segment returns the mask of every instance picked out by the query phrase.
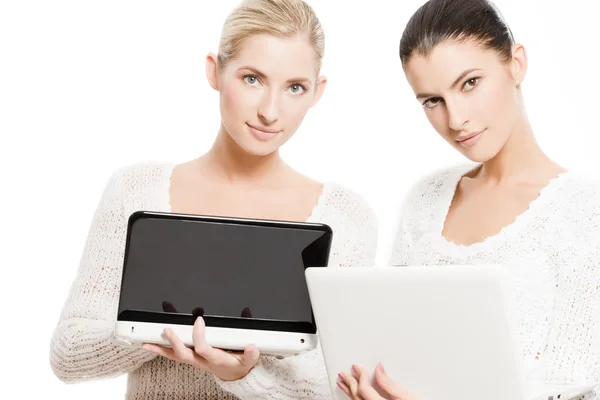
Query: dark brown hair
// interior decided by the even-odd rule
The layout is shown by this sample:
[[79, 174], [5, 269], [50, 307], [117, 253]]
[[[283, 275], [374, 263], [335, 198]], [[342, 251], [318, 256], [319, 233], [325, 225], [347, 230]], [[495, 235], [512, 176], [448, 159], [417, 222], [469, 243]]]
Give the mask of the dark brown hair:
[[512, 47], [514, 43], [513, 35], [496, 6], [488, 0], [430, 0], [415, 12], [409, 21], [403, 33], [400, 43], [400, 57], [403, 67], [414, 53], [427, 57], [437, 44], [449, 39], [458, 40], [473, 40], [480, 43], [488, 48], [496, 51], [503, 62], [507, 62], [512, 59]]

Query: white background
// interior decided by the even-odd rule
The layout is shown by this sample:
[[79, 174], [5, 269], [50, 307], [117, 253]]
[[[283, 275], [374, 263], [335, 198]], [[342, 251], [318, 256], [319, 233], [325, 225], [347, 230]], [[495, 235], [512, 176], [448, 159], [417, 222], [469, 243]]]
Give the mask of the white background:
[[[125, 377], [65, 386], [54, 377], [48, 363], [49, 341], [76, 270], [92, 215], [108, 177], [121, 165], [151, 160], [180, 162], [196, 157], [209, 148], [219, 126], [218, 93], [209, 88], [205, 78], [204, 59], [207, 52], [216, 50], [223, 20], [237, 1], [155, 1], [151, 0], [51, 1], [4, 0], [0, 4], [0, 211], [1, 302], [4, 306], [0, 335], [3, 344], [1, 386], [3, 397], [14, 390], [16, 398], [106, 399], [123, 398]], [[347, 2], [310, 0], [324, 25], [327, 39], [324, 71], [330, 81], [321, 103], [310, 111], [302, 127], [282, 151], [289, 164], [320, 180], [336, 180], [362, 194], [376, 211], [380, 222], [379, 265], [386, 264], [399, 204], [410, 184], [429, 171], [464, 160], [431, 129], [403, 76], [398, 56], [398, 46], [403, 26], [422, 1], [389, 1]], [[531, 66], [524, 87], [529, 116], [542, 148], [555, 160], [573, 170], [598, 171], [598, 119], [600, 87], [596, 1], [497, 1], [517, 38], [527, 47]]]

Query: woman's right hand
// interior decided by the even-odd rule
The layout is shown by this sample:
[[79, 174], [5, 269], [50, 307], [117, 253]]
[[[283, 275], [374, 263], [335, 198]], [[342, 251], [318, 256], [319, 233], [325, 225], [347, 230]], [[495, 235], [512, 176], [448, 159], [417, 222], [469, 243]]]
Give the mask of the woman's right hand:
[[188, 364], [211, 373], [223, 381], [232, 381], [244, 378], [254, 367], [258, 361], [259, 357], [259, 351], [255, 346], [251, 345], [246, 348], [243, 353], [237, 352], [229, 352], [215, 348], [206, 343], [205, 332], [205, 325], [202, 317], [198, 317], [194, 325], [193, 336], [194, 348], [188, 348], [175, 333], [172, 329], [168, 328], [165, 331], [165, 335], [171, 346], [170, 348], [156, 344], [145, 343], [143, 348], [170, 359], [176, 361]]
[[339, 374], [340, 381], [337, 383], [341, 390], [352, 400], [385, 400], [389, 399], [396, 400], [420, 400], [408, 392], [401, 386], [393, 381], [386, 373], [382, 365], [383, 364], [379, 364], [376, 369], [375, 374], [375, 381], [380, 388], [387, 395], [387, 399], [379, 394], [369, 381], [369, 374], [365, 369], [359, 366], [352, 366], [352, 374], [342, 373]]

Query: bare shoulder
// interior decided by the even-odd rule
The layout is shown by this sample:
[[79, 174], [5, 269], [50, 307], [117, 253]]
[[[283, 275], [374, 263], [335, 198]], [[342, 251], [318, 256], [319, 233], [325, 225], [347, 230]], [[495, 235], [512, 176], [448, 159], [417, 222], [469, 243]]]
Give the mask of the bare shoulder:
[[294, 177], [290, 183], [300, 190], [308, 194], [318, 202], [318, 207], [327, 213], [333, 213], [341, 216], [374, 215], [373, 211], [363, 196], [351, 188], [332, 181], [321, 182], [302, 174], [294, 170], [290, 170]]
[[319, 202], [323, 194], [324, 194], [325, 184], [307, 176], [293, 169], [290, 169], [287, 174], [285, 181], [285, 185], [288, 191], [293, 192], [299, 201], [303, 203], [308, 207], [312, 207]]
[[197, 176], [199, 172], [202, 172], [202, 169], [199, 164], [199, 159], [195, 159], [188, 161], [184, 162], [173, 165], [172, 172], [170, 179], [173, 186], [177, 186], [180, 184], [184, 184], [192, 180], [197, 180]]
[[323, 187], [323, 183], [303, 174], [298, 171], [294, 169], [290, 168], [287, 172], [286, 181], [290, 187], [294, 187], [299, 189], [320, 191]]

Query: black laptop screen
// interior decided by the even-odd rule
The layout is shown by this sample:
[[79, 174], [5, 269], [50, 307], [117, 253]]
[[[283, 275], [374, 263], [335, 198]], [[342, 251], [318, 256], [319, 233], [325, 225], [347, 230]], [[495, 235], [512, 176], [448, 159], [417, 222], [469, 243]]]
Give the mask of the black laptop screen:
[[315, 224], [294, 224], [259, 221], [232, 220], [153, 213], [140, 213], [130, 218], [119, 305], [119, 320], [187, 324], [192, 324], [197, 316], [203, 316], [208, 326], [213, 326], [292, 331], [308, 333], [316, 332], [304, 271], [308, 267], [327, 266], [332, 235], [328, 226]]

